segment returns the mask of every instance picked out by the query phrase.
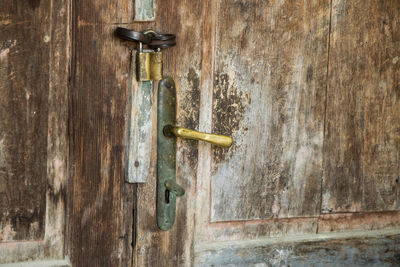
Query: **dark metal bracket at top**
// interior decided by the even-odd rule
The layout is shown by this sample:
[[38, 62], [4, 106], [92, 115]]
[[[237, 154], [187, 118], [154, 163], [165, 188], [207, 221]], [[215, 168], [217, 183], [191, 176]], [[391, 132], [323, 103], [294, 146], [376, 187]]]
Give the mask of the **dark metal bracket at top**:
[[[150, 29], [142, 32], [135, 31], [120, 27], [116, 28], [116, 35], [125, 40], [132, 41], [138, 43], [137, 63], [137, 80], [141, 82], [146, 81], [157, 81], [161, 80], [163, 76], [162, 59], [162, 54], [161, 49], [169, 48], [176, 45], [176, 36], [173, 34], [162, 34]], [[144, 49], [144, 46], [147, 46], [147, 49]]]

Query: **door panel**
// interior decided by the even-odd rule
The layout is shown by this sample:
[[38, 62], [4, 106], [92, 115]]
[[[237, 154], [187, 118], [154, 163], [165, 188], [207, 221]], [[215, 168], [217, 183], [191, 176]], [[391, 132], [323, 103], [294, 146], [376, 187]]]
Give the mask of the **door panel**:
[[65, 201], [67, 168], [67, 107], [69, 56], [69, 24], [70, 12], [68, 1], [1, 1], [0, 8], [0, 173], [0, 264], [5, 263], [32, 260], [63, 259], [64, 254]]
[[[210, 0], [206, 1], [177, 1], [171, 6], [164, 2], [158, 5], [156, 22], [151, 25], [167, 32], [177, 32], [177, 47], [166, 52], [165, 60], [166, 68], [176, 81], [179, 106], [178, 121], [201, 131], [232, 135], [235, 143], [228, 151], [205, 144], [182, 140], [178, 141], [177, 181], [186, 188], [186, 194], [177, 200], [177, 215], [174, 227], [166, 233], [157, 229], [155, 214], [155, 176], [150, 177], [149, 182], [138, 186], [138, 196], [135, 260], [137, 266], [191, 266], [252, 266], [266, 266], [270, 264], [352, 264], [376, 263], [389, 265], [398, 262], [399, 211], [394, 206], [371, 209], [337, 209], [327, 214], [324, 204], [336, 208], [335, 199], [346, 193], [340, 189], [331, 190], [346, 178], [336, 169], [340, 163], [338, 150], [360, 145], [358, 134], [347, 135], [346, 144], [337, 139], [344, 121], [355, 119], [350, 106], [335, 104], [335, 97], [343, 99], [341, 86], [348, 80], [350, 92], [361, 82], [368, 82], [369, 77], [350, 76], [358, 67], [349, 68], [347, 61], [351, 62], [354, 55], [359, 55], [358, 64], [366, 57], [376, 54], [376, 61], [388, 63], [379, 56], [381, 47], [370, 45], [359, 51], [342, 51], [342, 45], [356, 37], [360, 29], [367, 35], [378, 31], [376, 22], [367, 20], [367, 16], [357, 16], [355, 11], [363, 6], [362, 2], [334, 1], [263, 1]], [[394, 89], [383, 97], [368, 101], [370, 107], [379, 109], [394, 125], [380, 124], [382, 133], [388, 128], [387, 142], [395, 147], [386, 146], [388, 155], [379, 154], [379, 159], [370, 160], [362, 163], [363, 168], [372, 162], [386, 162], [391, 167], [387, 174], [382, 166], [379, 172], [384, 176], [392, 174], [392, 169], [399, 168], [396, 126], [400, 125], [395, 116], [396, 93]], [[393, 55], [384, 72], [383, 81], [392, 84], [388, 88], [397, 88], [396, 35], [387, 28], [388, 34], [373, 38]], [[381, 194], [388, 199], [398, 198], [396, 189], [385, 184], [381, 188], [395, 191], [395, 195], [380, 189], [364, 197], [363, 202], [383, 201]], [[372, 15], [380, 18], [385, 17], [387, 25], [396, 25], [396, 4], [384, 2], [380, 12], [388, 15]], [[369, 186], [379, 184], [371, 169], [364, 169], [370, 180], [365, 182], [366, 174], [356, 178]], [[372, 91], [357, 98], [359, 106], [379, 92]], [[359, 186], [345, 180], [346, 192], [361, 190], [349, 188]], [[354, 14], [345, 20], [346, 7], [354, 6]], [[190, 79], [188, 68], [193, 67], [198, 79]], [[366, 128], [360, 128], [362, 133], [378, 141]], [[356, 203], [351, 194], [346, 198], [350, 204]], [[385, 4], [390, 11], [382, 12]], [[368, 1], [372, 10], [375, 3]]]
[[322, 171], [322, 155], [325, 87], [326, 82], [327, 44], [329, 28], [329, 1], [307, 1], [303, 2], [287, 1], [219, 1], [216, 30], [214, 95], [213, 100], [213, 132], [233, 135], [235, 142], [229, 150], [213, 147], [213, 158], [211, 174], [212, 200], [211, 221], [223, 221], [310, 216], [319, 214]]
[[[290, 263], [310, 259], [337, 259], [342, 263], [356, 263], [372, 258], [378, 262], [389, 262], [397, 259], [399, 212], [390, 190], [397, 192], [387, 181], [381, 186], [368, 165], [377, 166], [381, 177], [392, 177], [399, 162], [393, 159], [398, 153], [395, 116], [397, 79], [396, 34], [390, 32], [397, 24], [394, 13], [398, 6], [388, 6], [392, 11], [382, 11], [386, 2], [376, 8], [387, 17], [385, 21], [389, 26], [376, 29], [378, 21], [372, 20], [361, 29], [356, 27], [363, 18], [355, 13], [363, 4], [356, 1], [348, 11], [349, 1], [281, 1], [193, 0], [157, 1], [155, 22], [133, 22], [134, 2], [126, 0], [116, 2], [102, 1], [73, 1], [73, 35], [72, 68], [69, 99], [70, 169], [67, 253], [75, 266], [180, 266], [222, 264], [265, 264], [280, 259]], [[186, 194], [178, 199], [175, 226], [167, 232], [159, 230], [156, 223], [156, 155], [153, 149], [151, 171], [147, 183], [136, 185], [124, 183], [124, 146], [131, 91], [139, 88], [135, 78], [134, 46], [112, 36], [117, 25], [140, 31], [149, 28], [177, 35], [177, 46], [163, 51], [164, 73], [174, 77], [177, 87], [177, 122], [182, 126], [199, 130], [233, 135], [236, 144], [228, 151], [190, 140], [178, 140], [177, 157], [177, 182], [186, 189]], [[345, 192], [334, 187], [339, 183], [346, 183], [346, 192], [355, 191], [343, 198], [351, 205], [359, 205], [354, 197], [365, 189], [347, 189], [352, 186], [338, 170], [342, 151], [353, 147], [362, 147], [367, 155], [357, 160], [363, 165], [351, 165], [352, 156], [345, 158], [351, 168], [356, 168], [358, 185], [379, 188], [361, 197], [361, 202], [379, 203], [374, 209], [347, 209], [341, 202], [335, 203]], [[380, 72], [387, 85], [383, 95], [369, 89], [360, 96], [354, 89], [356, 82], [367, 88], [374, 81], [355, 75], [356, 81], [347, 73], [359, 67], [351, 65], [353, 55], [358, 55], [357, 64], [365, 57], [383, 64]], [[379, 43], [392, 59], [383, 61], [377, 45], [368, 45], [359, 53], [353, 43], [359, 30], [379, 33]], [[343, 82], [349, 83], [350, 101], [364, 99], [358, 105], [367, 103], [371, 110], [360, 109], [356, 111], [345, 109], [333, 100], [341, 95]], [[359, 133], [346, 134], [346, 142], [337, 139], [344, 125], [350, 125], [364, 111], [365, 121]], [[375, 123], [372, 116], [377, 113], [391, 120], [391, 125], [381, 122], [382, 129], [388, 126], [388, 135], [364, 126]], [[372, 157], [374, 152], [362, 142], [367, 137], [377, 144], [384, 141], [379, 159]], [[349, 253], [347, 258], [335, 257], [342, 251]], [[373, 248], [380, 253], [378, 257], [370, 256]], [[349, 237], [347, 231], [362, 230]], [[366, 210], [375, 212], [344, 212]], [[153, 135], [153, 148], [157, 143]]]
[[333, 1], [328, 83], [327, 92], [325, 147], [324, 152], [324, 168], [325, 172], [323, 186], [322, 213], [336, 212], [392, 210], [399, 210], [400, 138], [400, 40], [399, 23], [400, 1]]

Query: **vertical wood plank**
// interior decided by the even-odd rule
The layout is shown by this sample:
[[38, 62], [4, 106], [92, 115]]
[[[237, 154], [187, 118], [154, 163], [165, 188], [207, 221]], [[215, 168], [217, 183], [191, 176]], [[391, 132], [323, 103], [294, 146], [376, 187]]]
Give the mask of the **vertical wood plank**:
[[49, 75], [48, 129], [47, 158], [47, 179], [46, 202], [45, 247], [44, 253], [46, 258], [55, 259], [60, 259], [64, 258], [66, 213], [67, 203], [68, 159], [69, 146], [68, 139], [68, 96], [71, 61], [71, 0], [51, 0], [50, 50]]
[[218, 11], [213, 110], [213, 132], [232, 135], [234, 140], [233, 146], [229, 150], [213, 147], [212, 184], [211, 222], [222, 221], [311, 216], [319, 214], [322, 170], [322, 156], [324, 109], [324, 100], [326, 76], [328, 31], [329, 27], [329, 1], [254, 1], [222, 0]]
[[399, 209], [400, 205], [399, 183], [400, 177], [400, 24], [399, 14], [400, 10], [400, 1], [356, 1], [334, 0], [333, 4], [330, 40], [329, 77], [327, 96], [324, 161], [323, 197], [322, 212], [392, 210]]
[[13, 2], [3, 1], [0, 8], [0, 147], [0, 241], [25, 240], [35, 240], [44, 238], [45, 222], [46, 194], [48, 115], [49, 86], [50, 24], [50, 1], [44, 2], [33, 1], [17, 4]]
[[73, 266], [130, 266], [132, 257], [132, 239], [134, 194], [135, 186], [124, 182], [124, 163], [126, 132], [126, 113], [130, 66], [130, 52], [113, 33], [117, 25], [131, 20], [133, 12], [133, 1], [119, 1], [91, 0], [91, 1], [73, 1], [73, 35], [72, 68], [69, 101], [69, 134], [70, 150], [68, 196], [69, 200], [67, 238], [67, 253]]
[[152, 157], [152, 152], [153, 148], [152, 144], [153, 130], [153, 109], [154, 91], [155, 89], [152, 81], [141, 82], [137, 82], [135, 73], [136, 59], [136, 52], [134, 49], [131, 53], [131, 71], [130, 76], [131, 82], [128, 91], [128, 119], [126, 149], [126, 174], [125, 181], [132, 183], [141, 183], [146, 182], [151, 171], [150, 169]]
[[[0, 24], [1, 24], [0, 35], [5, 38], [0, 51], [0, 93], [8, 92], [11, 98], [2, 98], [1, 108], [11, 108], [0, 113], [13, 120], [7, 127], [0, 127], [0, 132], [7, 134], [1, 137], [3, 144], [10, 142], [10, 131], [19, 144], [13, 144], [15, 149], [0, 148], [0, 154], [4, 153], [12, 156], [14, 166], [24, 171], [24, 179], [15, 177], [8, 183], [0, 185], [0, 199], [3, 191], [9, 194], [7, 200], [1, 199], [0, 206], [6, 205], [11, 209], [18, 209], [18, 216], [23, 216], [22, 220], [17, 217], [12, 220], [17, 223], [16, 229], [0, 229], [0, 263], [6, 263], [31, 260], [58, 259], [64, 258], [64, 240], [68, 149], [67, 138], [68, 81], [70, 56], [70, 0], [35, 2], [23, 4], [11, 2], [1, 7]], [[35, 217], [27, 215], [25, 210], [36, 212], [40, 199], [44, 217], [35, 223]], [[18, 174], [13, 170], [0, 166], [0, 180], [7, 178], [7, 174]], [[13, 242], [1, 242], [1, 239], [9, 241], [13, 239], [1, 237], [17, 234]], [[1, 164], [10, 160], [6, 157], [0, 160]], [[42, 227], [42, 233], [38, 235], [38, 226]], [[29, 229], [21, 229], [29, 223]], [[25, 111], [25, 116], [16, 117]], [[20, 196], [27, 199], [19, 202]], [[13, 210], [8, 215], [15, 215]], [[3, 221], [7, 216], [1, 215]]]

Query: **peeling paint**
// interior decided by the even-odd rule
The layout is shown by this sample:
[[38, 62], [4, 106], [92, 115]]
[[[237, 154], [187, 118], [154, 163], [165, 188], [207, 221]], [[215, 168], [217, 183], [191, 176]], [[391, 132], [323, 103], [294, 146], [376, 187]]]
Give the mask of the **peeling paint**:
[[156, 0], [136, 0], [135, 3], [135, 21], [154, 21], [156, 16]]
[[0, 222], [0, 241], [9, 241], [14, 240], [17, 233], [16, 232], [13, 227], [13, 224], [9, 221], [4, 223], [2, 222]]

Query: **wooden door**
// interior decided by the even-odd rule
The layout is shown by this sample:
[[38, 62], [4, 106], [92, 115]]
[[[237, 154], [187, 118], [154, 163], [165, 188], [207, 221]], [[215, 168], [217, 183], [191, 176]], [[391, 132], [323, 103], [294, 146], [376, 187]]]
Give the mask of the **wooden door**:
[[[400, 263], [399, 160], [400, 146], [399, 117], [400, 38], [399, 23], [400, 3], [396, 1], [304, 0], [244, 0], [191, 0], [147, 1], [155, 4], [155, 21], [136, 22], [135, 8], [147, 7], [142, 0], [74, 0], [28, 1], [0, 1], [0, 263], [27, 261], [26, 265], [53, 266], [315, 266], [336, 265], [396, 266]], [[178, 101], [177, 120], [179, 125], [198, 130], [231, 135], [235, 144], [228, 150], [195, 141], [179, 140], [177, 154], [177, 180], [187, 193], [177, 201], [177, 214], [174, 227], [168, 231], [159, 230], [156, 223], [156, 205], [155, 148], [151, 159], [150, 174], [145, 184], [125, 183], [126, 142], [129, 117], [129, 97], [139, 86], [135, 79], [135, 65], [130, 63], [136, 46], [115, 37], [114, 32], [118, 25], [140, 31], [149, 28], [177, 35], [177, 46], [164, 50], [164, 73], [173, 77], [177, 85]], [[153, 131], [153, 148], [157, 145]]]
[[177, 84], [178, 106], [178, 125], [203, 131], [231, 135], [235, 142], [229, 150], [194, 141], [178, 140], [177, 180], [186, 190], [186, 195], [178, 199], [176, 221], [173, 229], [165, 233], [157, 229], [155, 215], [155, 179], [154, 174], [147, 183], [138, 185], [136, 235], [134, 258], [136, 266], [288, 266], [362, 265], [391, 266], [400, 265], [399, 211], [399, 115], [400, 34], [398, 30], [400, 5], [392, 1], [257, 1], [221, 0], [217, 1], [175, 1], [167, 4], [159, 3], [156, 23], [164, 22], [157, 29], [178, 34], [177, 47], [166, 51], [166, 72], [174, 77]]

